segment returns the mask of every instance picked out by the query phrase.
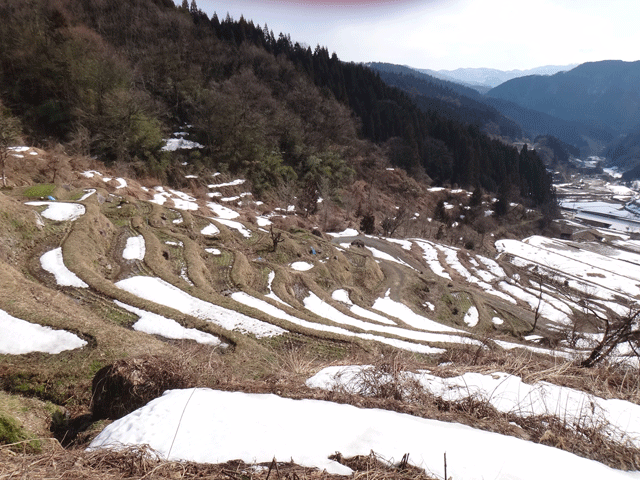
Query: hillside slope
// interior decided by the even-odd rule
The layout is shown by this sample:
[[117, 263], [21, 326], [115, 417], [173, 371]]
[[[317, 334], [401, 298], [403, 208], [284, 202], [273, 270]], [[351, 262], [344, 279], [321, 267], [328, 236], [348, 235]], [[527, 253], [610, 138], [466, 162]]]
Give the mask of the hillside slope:
[[[342, 62], [321, 46], [313, 51], [244, 20], [209, 18], [193, 4], [176, 7], [170, 0], [74, 0], [19, 2], [0, 0], [0, 117], [3, 127], [2, 174], [5, 185], [0, 191], [0, 475], [15, 478], [281, 478], [340, 479], [327, 471], [359, 478], [447, 478], [440, 449], [451, 453], [449, 470], [457, 480], [500, 476], [547, 477], [558, 463], [589, 478], [636, 478], [640, 465], [637, 356], [624, 345], [602, 348], [609, 321], [622, 322], [640, 299], [639, 255], [635, 241], [619, 234], [581, 232], [595, 242], [545, 238], [537, 234], [560, 235], [551, 180], [535, 151], [508, 146], [481, 133], [479, 128], [421, 111], [408, 94], [389, 86], [370, 68]], [[417, 441], [401, 444], [390, 434], [403, 417]], [[480, 461], [471, 461], [459, 436], [466, 437]], [[523, 457], [536, 458], [538, 470], [523, 468]], [[338, 443], [333, 421], [346, 431]]]
[[[470, 232], [464, 218], [475, 216], [486, 228], [492, 225], [498, 239], [515, 232], [510, 224], [537, 225], [539, 215], [516, 204], [502, 218], [485, 217], [492, 198], [465, 191], [433, 188], [417, 196], [426, 202], [396, 227], [394, 238], [374, 223], [375, 236], [361, 235], [354, 227], [358, 219], [350, 209], [323, 203], [318, 213], [310, 215], [287, 204], [262, 204], [252, 199], [244, 178], [184, 174], [191, 186], [181, 191], [145, 179], [145, 185], [125, 176], [116, 176], [99, 163], [81, 158], [68, 158], [68, 168], [59, 171], [58, 184], [34, 184], [29, 175], [39, 176], [49, 152], [22, 147], [23, 164], [12, 163], [11, 176], [26, 183], [1, 192], [0, 385], [16, 408], [0, 403], [0, 415], [24, 420], [23, 436], [59, 439], [63, 444], [84, 446], [104, 428], [104, 418], [115, 419], [173, 388], [204, 387], [248, 393], [269, 393], [294, 399], [321, 399], [461, 423], [542, 444], [548, 439], [537, 420], [498, 413], [493, 405], [470, 410], [451, 400], [416, 402], [418, 391], [389, 390], [384, 376], [389, 372], [425, 371], [425, 367], [445, 377], [469, 371], [506, 371], [517, 376], [548, 371], [560, 362], [571, 374], [562, 381], [592, 394], [607, 390], [602, 378], [622, 381], [615, 394], [625, 399], [634, 398], [629, 373], [612, 367], [607, 372], [583, 370], [562, 359], [578, 358], [590, 352], [569, 339], [577, 334], [570, 326], [580, 317], [574, 299], [561, 286], [588, 284], [600, 299], [599, 310], [621, 301], [620, 293], [640, 299], [633, 269], [623, 268], [624, 262], [640, 262], [640, 257], [627, 252], [621, 260], [590, 252], [590, 246], [535, 237], [526, 241], [498, 240], [487, 232]], [[305, 384], [309, 376], [333, 364], [380, 365], [380, 393], [371, 398], [364, 392], [320, 391]], [[554, 426], [554, 432], [582, 455], [610, 465], [633, 468], [634, 448], [597, 436], [608, 448], [597, 448], [567, 427]], [[26, 329], [44, 325], [59, 333], [63, 330], [82, 343], [59, 343], [55, 351], [40, 346]], [[119, 385], [128, 378], [142, 378], [141, 388], [128, 398]], [[384, 168], [374, 174], [397, 183], [405, 174]], [[535, 265], [555, 266], [549, 277], [539, 275]], [[323, 232], [327, 215], [341, 232]], [[598, 248], [612, 247], [618, 239], [599, 242]], [[41, 421], [24, 416], [31, 408]], [[124, 377], [104, 377], [114, 369]], [[6, 465], [21, 468], [13, 456]], [[615, 353], [619, 361], [625, 361], [625, 352]], [[13, 351], [15, 344], [32, 351]], [[437, 203], [435, 219], [427, 218]]]

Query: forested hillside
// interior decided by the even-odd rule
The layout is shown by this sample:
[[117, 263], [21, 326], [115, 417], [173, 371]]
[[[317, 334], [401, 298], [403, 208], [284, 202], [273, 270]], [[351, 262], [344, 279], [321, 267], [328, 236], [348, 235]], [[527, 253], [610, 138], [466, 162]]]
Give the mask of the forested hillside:
[[558, 165], [568, 166], [571, 157], [580, 158], [580, 150], [577, 148], [562, 141], [555, 137], [550, 135], [536, 137], [534, 141], [536, 150], [545, 163], [552, 166], [556, 170]]
[[181, 161], [162, 150], [165, 138], [178, 129], [188, 131], [188, 138], [203, 145], [186, 156], [191, 164], [204, 168], [220, 168], [246, 173], [260, 196], [292, 182], [314, 200], [321, 187], [334, 193], [366, 164], [391, 162], [421, 179], [494, 191], [510, 189], [536, 205], [553, 202], [550, 181], [541, 162], [532, 151], [521, 155], [514, 149], [482, 134], [476, 126], [465, 126], [432, 110], [425, 113], [407, 94], [384, 83], [380, 76], [365, 66], [343, 62], [320, 46], [312, 50], [250, 21], [206, 16], [194, 2], [177, 7], [169, 0], [33, 0], [29, 2], [0, 1], [0, 13], [5, 20], [0, 27], [0, 97], [4, 107], [22, 122], [23, 130], [33, 143], [63, 142], [72, 153], [91, 155], [139, 175], [151, 175], [177, 182]]
[[638, 166], [640, 155], [640, 131], [636, 130], [626, 135], [622, 136], [610, 145], [606, 155], [609, 160], [609, 164], [623, 170], [629, 170], [628, 177], [633, 179], [638, 178]]
[[564, 120], [555, 116], [529, 108], [524, 107], [512, 101], [485, 96], [484, 100], [506, 116], [516, 121], [530, 135], [535, 137], [541, 135], [552, 135], [569, 144], [578, 148], [587, 156], [598, 152], [594, 151], [609, 143], [613, 139], [612, 129], [605, 127], [596, 127], [580, 121], [572, 121]]

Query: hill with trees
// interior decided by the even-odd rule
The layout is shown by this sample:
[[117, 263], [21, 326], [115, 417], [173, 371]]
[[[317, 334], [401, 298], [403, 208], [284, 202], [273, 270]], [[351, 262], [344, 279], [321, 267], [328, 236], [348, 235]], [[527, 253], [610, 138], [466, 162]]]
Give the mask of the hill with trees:
[[610, 143], [615, 136], [609, 127], [597, 127], [578, 121], [568, 121], [546, 113], [522, 106], [512, 101], [485, 96], [484, 101], [498, 110], [504, 115], [514, 120], [532, 137], [552, 135], [564, 142], [580, 149], [582, 155], [589, 155], [599, 153]]
[[[320, 45], [313, 50], [250, 21], [206, 16], [193, 1], [178, 7], [168, 0], [135, 0], [125, 3], [109, 0], [35, 0], [28, 4], [0, 1], [0, 12], [6, 20], [0, 28], [0, 96], [5, 107], [23, 123], [25, 133], [34, 143], [63, 142], [69, 151], [97, 157], [137, 175], [153, 175], [171, 182], [180, 182], [180, 161], [163, 150], [164, 138], [188, 124], [188, 138], [203, 146], [190, 152], [188, 161], [202, 167], [246, 173], [259, 196], [275, 192], [292, 181], [311, 205], [318, 196], [322, 182], [334, 193], [366, 162], [389, 162], [417, 177], [441, 184], [457, 184], [496, 192], [507, 181], [532, 205], [553, 202], [552, 187], [541, 162], [534, 156], [523, 162], [516, 150], [482, 134], [477, 127], [465, 125], [432, 111], [422, 111], [407, 94], [386, 84], [379, 75], [363, 65], [342, 62]], [[531, 185], [541, 186], [541, 192], [527, 189]]]
[[622, 136], [610, 145], [606, 153], [609, 165], [613, 166], [621, 170], [629, 170], [629, 174], [634, 178], [638, 178], [638, 168], [640, 156], [640, 131], [636, 130], [626, 135]]
[[556, 165], [560, 164], [567, 165], [571, 157], [579, 158], [580, 154], [579, 149], [571, 145], [565, 143], [555, 137], [550, 135], [536, 137], [534, 141], [536, 150], [540, 154], [541, 149], [546, 152], [546, 158], [550, 161], [546, 164]]

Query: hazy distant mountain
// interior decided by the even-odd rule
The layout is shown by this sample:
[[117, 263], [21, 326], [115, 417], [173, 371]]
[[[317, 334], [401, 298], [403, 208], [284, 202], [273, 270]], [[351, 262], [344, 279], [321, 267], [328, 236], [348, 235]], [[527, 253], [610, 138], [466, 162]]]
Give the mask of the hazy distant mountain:
[[513, 102], [482, 95], [475, 89], [426, 74], [404, 66], [382, 63], [369, 63], [369, 67], [379, 71], [382, 79], [387, 83], [402, 89], [414, 95], [421, 95], [420, 99], [414, 98], [421, 108], [434, 110], [460, 122], [478, 125], [486, 131], [514, 139], [523, 136], [534, 137], [550, 134], [567, 143], [581, 149], [586, 155], [600, 152], [615, 136], [610, 129], [598, 129], [577, 121], [571, 122], [537, 111], [523, 107]]
[[524, 107], [542, 112], [569, 121], [579, 121], [596, 127], [611, 128], [617, 133], [626, 133], [640, 124], [640, 61], [633, 62], [613, 61], [602, 61], [583, 64], [567, 72], [563, 72], [550, 76], [537, 75], [518, 78], [506, 82], [491, 90], [487, 95], [516, 103]]
[[523, 133], [519, 124], [511, 119], [506, 117], [493, 107], [486, 103], [486, 98], [477, 91], [471, 88], [425, 74], [404, 66], [385, 63], [370, 63], [366, 65], [377, 71], [383, 81], [389, 85], [399, 88], [411, 94], [415, 103], [422, 109], [426, 111], [434, 111], [441, 115], [464, 124], [476, 125], [485, 132], [515, 139], [522, 138]]
[[505, 71], [487, 68], [461, 68], [453, 70], [438, 70], [416, 69], [416, 70], [442, 79], [465, 84], [474, 87], [495, 87], [507, 81], [512, 79], [530, 75], [552, 75], [558, 72], [572, 70], [577, 64], [563, 66], [543, 66], [527, 70], [513, 70]]
[[426, 71], [420, 71], [407, 66], [378, 62], [372, 62], [365, 65], [380, 72], [384, 72], [416, 77], [422, 81], [427, 82], [436, 86], [451, 90], [460, 95], [468, 96], [469, 98], [478, 99], [483, 97], [476, 89], [465, 85], [453, 79], [443, 78], [447, 76], [434, 75]]

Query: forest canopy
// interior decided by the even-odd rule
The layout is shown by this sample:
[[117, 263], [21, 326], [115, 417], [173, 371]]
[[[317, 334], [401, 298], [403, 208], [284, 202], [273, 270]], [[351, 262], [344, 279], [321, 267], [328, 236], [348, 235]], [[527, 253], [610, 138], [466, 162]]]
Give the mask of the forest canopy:
[[152, 175], [172, 181], [173, 155], [162, 150], [165, 138], [187, 124], [189, 137], [204, 147], [190, 153], [190, 161], [204, 168], [221, 168], [247, 174], [260, 194], [294, 181], [302, 188], [318, 187], [320, 176], [333, 192], [358, 173], [357, 163], [368, 157], [400, 167], [421, 180], [495, 192], [507, 187], [533, 206], [554, 202], [551, 180], [534, 151], [520, 152], [481, 133], [478, 127], [452, 120], [433, 110], [424, 111], [404, 92], [385, 83], [376, 72], [361, 64], [341, 62], [337, 55], [318, 45], [315, 49], [295, 42], [286, 34], [275, 35], [267, 26], [240, 19], [209, 17], [193, 1], [179, 6], [168, 0], [29, 0], [22, 2], [0, 0], [0, 45], [0, 100], [23, 125], [24, 133], [35, 143], [53, 140], [65, 143], [78, 154], [94, 155], [109, 164], [125, 165], [133, 174]]

